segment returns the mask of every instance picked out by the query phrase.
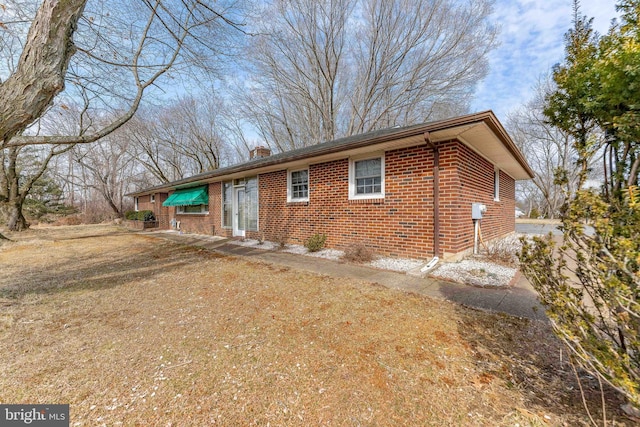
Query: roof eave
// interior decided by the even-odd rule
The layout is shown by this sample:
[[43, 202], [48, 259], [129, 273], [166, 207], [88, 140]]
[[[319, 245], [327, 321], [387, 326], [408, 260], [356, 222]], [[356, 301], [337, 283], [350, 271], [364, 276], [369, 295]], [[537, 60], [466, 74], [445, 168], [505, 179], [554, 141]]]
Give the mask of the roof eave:
[[274, 168], [279, 169], [287, 168], [290, 164], [307, 159], [309, 164], [314, 163], [313, 159], [322, 158], [327, 158], [334, 154], [340, 153], [346, 155], [359, 149], [367, 147], [374, 151], [383, 148], [384, 144], [394, 141], [403, 140], [430, 133], [481, 123], [489, 127], [515, 160], [523, 172], [518, 179], [531, 179], [535, 175], [516, 146], [491, 110], [482, 112], [423, 124], [396, 129], [392, 128], [376, 132], [371, 136], [343, 138], [303, 149], [295, 150], [203, 173], [169, 183], [163, 184], [127, 194], [127, 196], [139, 196], [161, 192], [166, 192], [187, 186], [219, 181], [227, 177], [251, 171], [255, 173], [263, 173]]

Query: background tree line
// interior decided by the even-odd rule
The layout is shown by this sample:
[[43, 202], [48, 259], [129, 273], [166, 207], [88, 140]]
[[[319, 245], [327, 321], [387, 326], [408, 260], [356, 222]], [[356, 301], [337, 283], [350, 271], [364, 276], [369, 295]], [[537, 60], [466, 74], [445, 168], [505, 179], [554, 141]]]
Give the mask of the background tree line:
[[0, 147], [2, 151], [0, 201], [3, 222], [13, 231], [29, 226], [21, 211], [38, 181], [53, 180], [66, 201], [82, 209], [99, 201], [115, 215], [121, 215], [124, 208], [122, 194], [139, 186], [165, 182], [240, 161], [259, 140], [276, 152], [386, 127], [427, 121], [466, 112], [476, 84], [487, 74], [487, 55], [496, 45], [497, 27], [491, 22], [492, 2], [485, 0], [470, 3], [453, 0], [309, 0], [258, 2], [226, 0], [211, 4], [196, 0], [94, 1], [12, 0], [5, 5], [1, 28]]

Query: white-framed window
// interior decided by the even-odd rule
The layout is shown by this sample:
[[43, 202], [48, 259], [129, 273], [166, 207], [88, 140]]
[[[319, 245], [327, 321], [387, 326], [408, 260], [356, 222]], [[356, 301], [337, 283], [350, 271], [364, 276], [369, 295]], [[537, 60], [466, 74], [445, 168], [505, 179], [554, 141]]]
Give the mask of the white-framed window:
[[500, 190], [500, 172], [498, 168], [495, 168], [494, 173], [494, 201], [498, 201], [500, 200], [499, 196]]
[[384, 198], [385, 157], [383, 153], [366, 157], [349, 159], [349, 199], [365, 199]]
[[288, 171], [287, 180], [287, 202], [305, 202], [309, 201], [309, 169], [298, 170]]
[[208, 205], [201, 205], [178, 206], [176, 208], [176, 213], [179, 214], [208, 214]]
[[150, 203], [155, 203], [155, 194], [151, 194], [150, 197]]
[[233, 181], [222, 182], [222, 227], [227, 228], [232, 228], [233, 201]]
[[139, 211], [139, 199], [138, 197], [134, 197], [134, 209], [135, 211]]

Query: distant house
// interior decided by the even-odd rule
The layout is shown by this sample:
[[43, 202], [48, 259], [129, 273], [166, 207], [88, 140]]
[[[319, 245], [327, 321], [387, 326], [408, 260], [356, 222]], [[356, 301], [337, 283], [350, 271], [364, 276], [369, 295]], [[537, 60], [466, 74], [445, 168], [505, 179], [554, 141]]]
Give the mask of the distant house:
[[491, 111], [417, 125], [385, 129], [273, 155], [263, 146], [252, 150], [250, 161], [131, 193], [137, 209], [153, 209], [161, 228], [176, 228], [188, 232], [240, 238], [245, 237], [301, 244], [315, 233], [327, 234], [327, 247], [343, 249], [361, 241], [380, 255], [429, 259], [434, 256], [450, 257], [472, 248], [474, 237], [473, 203], [486, 205], [480, 224], [483, 238], [489, 240], [513, 232], [515, 228], [515, 180], [532, 179], [533, 172], [503, 127]]

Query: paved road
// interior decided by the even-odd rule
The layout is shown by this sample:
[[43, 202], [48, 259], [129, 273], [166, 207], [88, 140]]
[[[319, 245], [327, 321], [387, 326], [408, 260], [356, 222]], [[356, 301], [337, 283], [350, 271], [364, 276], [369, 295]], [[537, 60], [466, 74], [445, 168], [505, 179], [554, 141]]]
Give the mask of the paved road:
[[[558, 223], [516, 223], [515, 229], [517, 233], [530, 234], [543, 234], [545, 235], [551, 232], [555, 236], [560, 236], [563, 234], [559, 229], [560, 224]], [[589, 235], [593, 235], [594, 231], [593, 227], [585, 224], [585, 234]]]
[[558, 228], [558, 224], [529, 223], [516, 223], [515, 229], [517, 233], [530, 234], [542, 234], [546, 235], [550, 232], [556, 235], [563, 235]]

